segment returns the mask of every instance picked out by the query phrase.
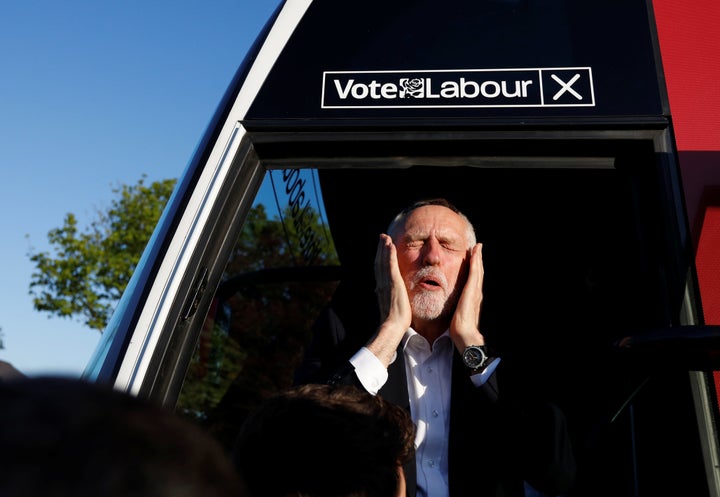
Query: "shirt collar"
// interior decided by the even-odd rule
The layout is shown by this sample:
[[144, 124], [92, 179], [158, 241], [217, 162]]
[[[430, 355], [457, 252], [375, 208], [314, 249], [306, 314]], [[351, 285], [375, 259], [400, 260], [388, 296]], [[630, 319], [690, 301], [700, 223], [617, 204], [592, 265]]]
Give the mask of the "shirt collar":
[[[423, 336], [419, 335], [411, 326], [405, 333], [402, 339], [400, 344], [403, 351], [411, 340], [424, 340], [426, 344], [427, 342]], [[436, 339], [435, 343], [440, 343], [444, 340], [449, 340], [449, 330], [445, 330], [445, 332]]]

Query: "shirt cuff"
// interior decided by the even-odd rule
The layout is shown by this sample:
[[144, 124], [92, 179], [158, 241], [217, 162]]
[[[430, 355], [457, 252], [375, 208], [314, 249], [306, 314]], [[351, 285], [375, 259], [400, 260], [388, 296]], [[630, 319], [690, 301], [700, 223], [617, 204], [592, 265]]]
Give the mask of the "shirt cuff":
[[362, 347], [356, 354], [351, 357], [350, 362], [355, 367], [355, 372], [360, 382], [367, 391], [373, 395], [376, 395], [380, 388], [384, 385], [387, 380], [388, 376], [387, 370], [379, 359], [366, 347]]
[[471, 380], [476, 387], [479, 387], [486, 383], [489, 378], [494, 372], [500, 361], [500, 357], [493, 359], [485, 368], [482, 372], [474, 375], [470, 376]]

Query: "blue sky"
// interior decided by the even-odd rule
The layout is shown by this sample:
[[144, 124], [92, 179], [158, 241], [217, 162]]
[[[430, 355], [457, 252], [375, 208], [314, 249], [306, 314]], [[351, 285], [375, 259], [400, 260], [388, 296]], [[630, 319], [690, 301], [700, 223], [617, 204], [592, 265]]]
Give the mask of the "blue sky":
[[55, 0], [10, 0], [3, 3], [0, 25], [0, 222], [3, 237], [0, 246], [0, 326], [3, 345], [0, 357], [30, 376], [48, 373], [79, 376], [101, 335], [76, 320], [58, 318], [34, 311], [28, 289], [34, 267], [27, 256], [31, 246], [36, 251], [48, 251], [47, 232], [62, 225], [66, 213], [74, 213], [83, 227], [93, 219], [96, 211], [109, 207], [115, 186], [135, 183], [145, 174], [147, 183], [181, 175], [214, 110], [246, 52], [280, 0], [139, 1]]

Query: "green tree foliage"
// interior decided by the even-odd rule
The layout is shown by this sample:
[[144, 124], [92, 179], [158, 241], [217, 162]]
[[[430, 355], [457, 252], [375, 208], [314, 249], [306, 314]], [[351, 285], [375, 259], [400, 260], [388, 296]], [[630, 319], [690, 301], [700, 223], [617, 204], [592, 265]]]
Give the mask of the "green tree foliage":
[[169, 179], [146, 185], [144, 176], [134, 185], [122, 185], [112, 191], [116, 195], [107, 211], [98, 211], [96, 219], [82, 232], [79, 227], [76, 216], [70, 212], [66, 215], [63, 226], [50, 231], [47, 236], [53, 252], [34, 252], [30, 249], [29, 258], [36, 265], [31, 280], [29, 293], [33, 296], [33, 305], [36, 310], [67, 318], [78, 317], [90, 328], [102, 331], [127, 284], [173, 190], [176, 180]]
[[[310, 339], [310, 329], [320, 310], [330, 299], [337, 283], [337, 271], [328, 273], [327, 268], [340, 269], [335, 248], [318, 212], [310, 208], [299, 211], [289, 206], [277, 217], [270, 218], [263, 204], [251, 207], [235, 244], [203, 325], [176, 407], [178, 412], [203, 426], [223, 443], [229, 443], [246, 413], [268, 394], [290, 385], [296, 368]], [[35, 269], [30, 287], [36, 309], [63, 317], [82, 317], [90, 328], [102, 330], [125, 288], [176, 182], [169, 180], [146, 186], [142, 178], [135, 186], [123, 186], [115, 191], [117, 197], [107, 211], [101, 212], [87, 230], [81, 231], [74, 215], [68, 214], [62, 227], [48, 232], [52, 252], [30, 253]]]

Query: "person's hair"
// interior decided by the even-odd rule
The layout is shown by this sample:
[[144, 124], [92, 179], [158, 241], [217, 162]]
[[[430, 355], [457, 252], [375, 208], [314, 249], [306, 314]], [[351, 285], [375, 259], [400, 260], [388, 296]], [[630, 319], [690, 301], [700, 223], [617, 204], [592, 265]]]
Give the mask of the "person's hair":
[[284, 497], [295, 496], [318, 497], [387, 497], [396, 495], [399, 487], [398, 467], [412, 460], [414, 453], [414, 440], [415, 428], [408, 411], [354, 386], [340, 385], [309, 384], [288, 388], [266, 399], [243, 423], [233, 451], [236, 466], [252, 497]]
[[419, 200], [414, 202], [405, 208], [394, 217], [387, 229], [387, 233], [394, 239], [396, 235], [396, 230], [413, 211], [421, 207], [430, 206], [441, 206], [449, 209], [457, 214], [466, 224], [466, 237], [468, 248], [472, 248], [476, 243], [476, 233], [473, 225], [467, 216], [463, 213], [453, 204], [444, 198], [432, 198]]
[[54, 377], [29, 377], [0, 383], [0, 494], [4, 497], [233, 497], [243, 495], [240, 479], [229, 456], [217, 441], [197, 426], [162, 407], [107, 387], [77, 379]]

